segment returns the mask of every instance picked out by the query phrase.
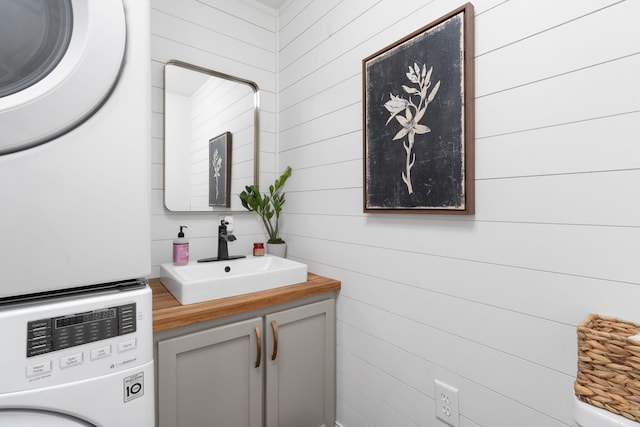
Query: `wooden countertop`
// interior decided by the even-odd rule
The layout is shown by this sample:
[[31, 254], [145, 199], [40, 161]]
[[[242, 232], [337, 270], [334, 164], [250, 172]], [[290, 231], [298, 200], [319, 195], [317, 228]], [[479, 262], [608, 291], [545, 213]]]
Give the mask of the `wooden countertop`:
[[308, 273], [308, 282], [281, 287], [259, 292], [187, 305], [181, 305], [163, 285], [158, 278], [149, 279], [149, 283], [153, 293], [153, 331], [155, 332], [235, 314], [331, 291], [335, 291], [341, 289], [341, 282], [336, 280], [317, 275], [312, 273]]

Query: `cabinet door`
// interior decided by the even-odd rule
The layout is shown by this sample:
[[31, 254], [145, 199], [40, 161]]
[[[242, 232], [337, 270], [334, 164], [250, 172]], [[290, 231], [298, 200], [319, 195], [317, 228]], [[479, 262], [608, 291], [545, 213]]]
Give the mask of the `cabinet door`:
[[262, 318], [256, 318], [161, 341], [158, 344], [158, 383], [159, 427], [262, 427], [262, 404], [263, 364], [260, 337], [262, 330]]
[[266, 316], [265, 324], [267, 344], [266, 363], [266, 427], [333, 427], [335, 420], [335, 311], [334, 300], [327, 300], [280, 312]]

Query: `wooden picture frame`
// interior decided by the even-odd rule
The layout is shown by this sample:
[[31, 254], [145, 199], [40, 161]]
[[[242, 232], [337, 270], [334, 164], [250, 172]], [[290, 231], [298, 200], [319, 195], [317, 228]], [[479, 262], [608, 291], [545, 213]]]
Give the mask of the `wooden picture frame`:
[[362, 60], [363, 86], [363, 212], [370, 213], [473, 214], [475, 208], [474, 185], [474, 94], [473, 5], [468, 3]]
[[209, 206], [226, 207], [230, 207], [231, 177], [231, 163], [232, 135], [230, 132], [226, 132], [209, 140]]

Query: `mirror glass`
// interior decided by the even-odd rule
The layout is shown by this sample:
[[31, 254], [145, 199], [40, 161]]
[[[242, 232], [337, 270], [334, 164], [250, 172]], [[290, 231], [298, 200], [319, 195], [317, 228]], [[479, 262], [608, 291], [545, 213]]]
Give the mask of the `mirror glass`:
[[171, 211], [244, 211], [237, 195], [248, 185], [257, 185], [259, 164], [258, 86], [253, 82], [179, 61], [170, 61], [165, 65], [164, 122], [165, 154], [164, 189], [165, 207]]

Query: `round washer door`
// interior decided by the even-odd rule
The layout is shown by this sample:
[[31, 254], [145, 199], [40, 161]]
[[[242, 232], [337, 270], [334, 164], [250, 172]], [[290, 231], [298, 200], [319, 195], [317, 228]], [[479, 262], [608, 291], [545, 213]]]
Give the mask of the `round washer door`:
[[126, 42], [126, 24], [123, 0], [4, 0], [0, 2], [0, 99], [0, 155], [23, 150], [49, 141], [75, 128], [91, 116], [105, 101], [113, 89], [122, 67]]
[[79, 419], [56, 413], [43, 411], [35, 411], [12, 409], [7, 410], [0, 410], [0, 426], [22, 427], [35, 426], [60, 427], [95, 427], [95, 426]]

